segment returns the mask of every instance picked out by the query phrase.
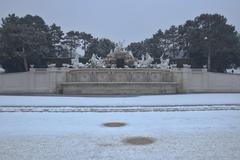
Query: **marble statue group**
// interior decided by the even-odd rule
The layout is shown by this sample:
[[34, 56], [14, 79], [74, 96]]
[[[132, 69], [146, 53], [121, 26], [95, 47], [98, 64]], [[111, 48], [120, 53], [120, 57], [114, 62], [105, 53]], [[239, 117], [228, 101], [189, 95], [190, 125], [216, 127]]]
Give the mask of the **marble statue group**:
[[169, 58], [163, 59], [164, 54], [159, 58], [161, 63], [157, 64], [153, 64], [154, 60], [148, 52], [144, 55], [142, 55], [141, 59], [138, 59], [134, 57], [131, 51], [126, 51], [121, 44], [118, 44], [115, 49], [110, 51], [106, 58], [102, 58], [98, 56], [95, 54], [93, 54], [88, 63], [84, 64], [79, 62], [79, 55], [75, 55], [77, 56], [72, 60], [72, 67], [75, 68], [154, 68], [169, 69], [169, 64], [170, 60]]

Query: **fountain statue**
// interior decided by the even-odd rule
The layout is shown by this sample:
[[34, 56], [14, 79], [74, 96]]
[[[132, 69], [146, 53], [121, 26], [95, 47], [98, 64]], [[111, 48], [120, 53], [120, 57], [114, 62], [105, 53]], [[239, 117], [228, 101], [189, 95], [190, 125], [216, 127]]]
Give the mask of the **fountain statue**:
[[79, 62], [79, 59], [80, 55], [78, 54], [77, 53], [74, 59], [72, 59], [72, 67], [75, 68], [82, 68], [86, 67], [84, 64]]
[[163, 59], [164, 54], [165, 55], [164, 52], [160, 58], [160, 62], [161, 60], [160, 64], [157, 64], [157, 68], [165, 69], [169, 69], [170, 58], [169, 60], [169, 58], [165, 59]]
[[169, 58], [165, 59], [163, 59], [164, 53], [160, 58], [161, 63], [159, 64], [154, 65], [152, 64], [154, 60], [150, 55], [151, 54], [147, 53], [144, 55], [143, 54], [140, 60], [136, 60], [133, 55], [134, 54], [130, 51], [126, 51], [123, 46], [123, 43], [119, 42], [116, 46], [114, 50], [111, 50], [107, 57], [103, 59], [95, 54], [94, 53], [88, 63], [85, 64], [79, 63], [79, 54], [76, 54], [75, 58], [73, 59], [72, 60], [72, 67], [75, 68], [86, 68], [91, 67], [106, 68], [104, 67], [111, 68], [135, 68], [133, 67], [142, 68], [146, 68], [150, 67], [151, 68], [155, 66], [156, 68], [165, 69], [169, 69], [169, 64], [170, 60]]
[[5, 69], [1, 67], [3, 66], [0, 65], [0, 74], [5, 72]]
[[96, 56], [98, 55], [93, 54], [90, 60], [89, 60], [91, 64], [92, 67], [105, 67], [105, 65], [104, 60], [100, 57]]
[[116, 46], [113, 52], [112, 49], [105, 59], [105, 61], [106, 67], [111, 68], [130, 68], [134, 67], [135, 58], [134, 57], [132, 54], [132, 52], [126, 51], [123, 46], [123, 43], [121, 42], [119, 42]]
[[73, 68], [78, 68], [79, 60], [79, 56], [80, 55], [76, 54], [75, 58], [71, 60]]
[[226, 69], [227, 74], [228, 73], [235, 74], [240, 74], [240, 67], [236, 68], [232, 67], [231, 69]]
[[125, 50], [123, 46], [124, 46], [123, 43], [125, 42], [118, 42], [116, 45], [115, 50], [114, 48], [114, 53], [119, 52], [124, 52]]
[[151, 54], [146, 53], [146, 56], [142, 55], [141, 60], [138, 60], [137, 67], [142, 68], [152, 67], [151, 66], [151, 65], [154, 59], [149, 55]]

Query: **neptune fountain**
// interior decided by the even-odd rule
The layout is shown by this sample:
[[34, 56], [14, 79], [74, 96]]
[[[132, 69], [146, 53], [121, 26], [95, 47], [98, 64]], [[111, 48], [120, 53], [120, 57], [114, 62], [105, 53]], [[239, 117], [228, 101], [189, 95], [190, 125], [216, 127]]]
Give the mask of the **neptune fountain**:
[[88, 63], [84, 64], [79, 62], [79, 57], [78, 53], [74, 59], [72, 59], [72, 67], [75, 68], [152, 68], [169, 69], [169, 58], [165, 59], [163, 59], [164, 53], [160, 58], [160, 64], [152, 64], [154, 60], [150, 55], [151, 54], [147, 53], [144, 55], [143, 54], [140, 60], [139, 60], [133, 56], [132, 52], [130, 51], [126, 51], [121, 43], [119, 43], [114, 50], [109, 51], [111, 52], [105, 57], [107, 58], [102, 58], [98, 56], [95, 54], [93, 54]]

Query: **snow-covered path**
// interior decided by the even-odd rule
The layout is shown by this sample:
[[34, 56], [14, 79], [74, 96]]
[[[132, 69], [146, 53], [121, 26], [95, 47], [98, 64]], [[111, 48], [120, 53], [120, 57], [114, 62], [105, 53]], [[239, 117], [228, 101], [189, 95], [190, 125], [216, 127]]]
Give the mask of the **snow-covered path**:
[[119, 106], [127, 107], [132, 106], [164, 106], [169, 105], [167, 106], [180, 105], [219, 105], [240, 104], [240, 93], [234, 94], [194, 94], [172, 95], [161, 95], [147, 96], [125, 97], [67, 97], [59, 96], [61, 97], [47, 96], [0, 96], [0, 106], [42, 106], [40, 107], [47, 106], [59, 106], [63, 107], [74, 106], [94, 106], [105, 107], [112, 106], [110, 107]]
[[[151, 160], [162, 159], [175, 160], [173, 159], [184, 160], [213, 159], [222, 159], [227, 160], [240, 159], [240, 111], [215, 111], [201, 112], [198, 111], [194, 112], [145, 112], [123, 113], [28, 113], [0, 113], [0, 160], [13, 160], [17, 159], [26, 160], [32, 159], [41, 160], [49, 160], [53, 159], [64, 160], [68, 159], [75, 160], [83, 159], [86, 160], [109, 160], [116, 159], [123, 160], [127, 159], [136, 160]], [[132, 136], [143, 136], [156, 138], [156, 142], [152, 144], [143, 146], [135, 146], [124, 144], [123, 139]], [[120, 128], [107, 128], [102, 126], [102, 123], [116, 121], [128, 123], [127, 126]]]

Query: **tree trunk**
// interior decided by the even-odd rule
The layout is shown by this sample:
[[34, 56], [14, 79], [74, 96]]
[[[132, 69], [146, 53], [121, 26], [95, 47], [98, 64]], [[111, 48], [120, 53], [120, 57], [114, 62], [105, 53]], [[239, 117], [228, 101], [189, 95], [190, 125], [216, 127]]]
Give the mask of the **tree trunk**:
[[211, 47], [209, 43], [208, 50], [208, 62], [207, 67], [209, 68], [207, 68], [209, 73], [210, 71], [211, 73]]
[[23, 57], [24, 68], [26, 72], [28, 71], [28, 67], [27, 56], [25, 54], [25, 49], [26, 48], [22, 47]]
[[27, 57], [24, 55], [23, 59], [24, 63], [24, 68], [27, 73], [28, 70], [28, 66]]

